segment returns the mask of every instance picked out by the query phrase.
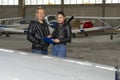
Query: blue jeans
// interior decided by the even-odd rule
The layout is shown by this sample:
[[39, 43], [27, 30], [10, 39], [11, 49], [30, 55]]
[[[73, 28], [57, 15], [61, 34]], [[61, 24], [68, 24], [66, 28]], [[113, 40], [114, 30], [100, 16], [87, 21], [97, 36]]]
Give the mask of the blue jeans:
[[33, 49], [32, 48], [32, 53], [42, 54], [47, 55], [48, 53], [48, 51], [39, 50]]
[[52, 51], [52, 55], [60, 57], [66, 57], [66, 45], [62, 44], [56, 44], [58, 45], [53, 45]]

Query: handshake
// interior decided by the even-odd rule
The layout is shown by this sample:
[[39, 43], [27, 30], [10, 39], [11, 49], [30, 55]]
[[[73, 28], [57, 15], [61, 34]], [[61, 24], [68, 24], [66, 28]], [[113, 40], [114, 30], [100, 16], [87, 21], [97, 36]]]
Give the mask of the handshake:
[[53, 39], [51, 35], [50, 35], [47, 37], [43, 38], [43, 41], [47, 43], [52, 44], [59, 43], [61, 41], [58, 39]]

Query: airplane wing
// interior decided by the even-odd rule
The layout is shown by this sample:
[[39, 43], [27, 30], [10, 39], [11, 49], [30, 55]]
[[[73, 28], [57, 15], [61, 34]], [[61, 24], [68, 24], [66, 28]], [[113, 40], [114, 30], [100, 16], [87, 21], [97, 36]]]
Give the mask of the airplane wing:
[[76, 29], [72, 30], [72, 33], [85, 32], [94, 31], [98, 30], [102, 30], [112, 28], [111, 26], [106, 26], [102, 27], [104, 26], [98, 26], [100, 27], [95, 27], [82, 29]]
[[19, 33], [23, 33], [27, 32], [27, 29], [23, 29], [13, 28], [8, 28], [0, 27], [0, 32], [6, 32]]
[[[94, 17], [82, 16], [76, 16], [73, 18], [85, 19], [97, 19], [106, 20], [110, 20], [108, 19], [112, 20], [115, 19], [116, 20], [120, 20], [120, 17]], [[70, 18], [72, 16], [68, 16], [65, 18]]]
[[[21, 20], [24, 20], [23, 22], [25, 22], [25, 20], [27, 20], [28, 21], [28, 19], [24, 19], [22, 17], [5, 18], [5, 19], [0, 19], [0, 23], [1, 23], [0, 25], [0, 37], [4, 32], [8, 38], [10, 36], [10, 33], [26, 33], [27, 32], [28, 25], [29, 23], [26, 24], [26, 23], [21, 23]], [[9, 24], [9, 21], [13, 21], [12, 24], [11, 23]], [[2, 20], [4, 23], [2, 23]], [[18, 22], [18, 20], [20, 21]], [[5, 22], [4, 21], [5, 21]], [[17, 22], [16, 22], [17, 21]]]
[[5, 21], [10, 20], [22, 19], [22, 17], [14, 17], [12, 18], [8, 18], [0, 19], [0, 21], [2, 21], [7, 20]]
[[29, 53], [12, 50], [4, 49], [0, 49], [0, 80], [115, 80], [115, 73], [116, 69], [113, 67], [100, 64], [96, 64], [91, 62], [84, 61], [80, 61], [69, 59], [57, 58], [49, 56], [47, 56], [36, 54]]

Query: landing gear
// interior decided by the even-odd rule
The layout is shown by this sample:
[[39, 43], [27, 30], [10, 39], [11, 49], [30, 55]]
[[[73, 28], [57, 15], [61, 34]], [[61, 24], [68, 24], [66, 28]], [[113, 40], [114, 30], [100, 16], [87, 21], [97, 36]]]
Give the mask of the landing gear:
[[4, 34], [7, 36], [5, 37], [10, 37], [10, 33], [8, 32], [0, 32], [0, 36], [2, 36]]
[[84, 31], [85, 36], [87, 36], [89, 35], [85, 32]]
[[6, 35], [6, 37], [10, 37], [10, 33], [7, 32]]
[[74, 33], [72, 33], [72, 37], [76, 37], [76, 34]]
[[110, 39], [113, 40], [113, 35], [110, 35]]
[[2, 32], [0, 32], [0, 36], [2, 36]]
[[[88, 36], [88, 33], [85, 32], [81, 32], [85, 35], [83, 36]], [[76, 34], [74, 33], [72, 33], [72, 37], [76, 37]]]

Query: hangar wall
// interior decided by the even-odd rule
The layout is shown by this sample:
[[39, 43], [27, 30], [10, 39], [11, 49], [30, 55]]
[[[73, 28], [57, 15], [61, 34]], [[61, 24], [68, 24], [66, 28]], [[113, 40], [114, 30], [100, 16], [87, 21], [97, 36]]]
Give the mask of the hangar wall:
[[[105, 16], [110, 17], [120, 17], [120, 4], [118, 5], [106, 5], [105, 8]], [[120, 24], [120, 20], [108, 20], [105, 22], [107, 22], [113, 25]]]
[[18, 16], [18, 6], [0, 6], [0, 18], [7, 18], [14, 17]]
[[[97, 5], [99, 6], [88, 6], [74, 5], [70, 6], [72, 5], [65, 5], [64, 7], [64, 11], [66, 15], [74, 15], [78, 16], [76, 15], [81, 16], [102, 16], [101, 13], [102, 15], [102, 11], [101, 6]], [[57, 11], [61, 9], [61, 7], [56, 5], [55, 6], [49, 5], [47, 6], [42, 6], [45, 8], [47, 16], [49, 14], [56, 14]], [[26, 6], [25, 9], [26, 10], [25, 15], [29, 16], [33, 16], [34, 14], [34, 12], [37, 7], [38, 6]]]
[[[66, 15], [70, 15], [81, 16], [106, 16], [110, 17], [113, 16], [111, 17], [117, 16], [115, 17], [120, 17], [120, 5], [118, 4], [114, 5], [64, 5], [63, 8], [64, 6], [64, 11]], [[14, 17], [18, 16], [19, 12], [18, 10], [18, 6], [0, 6], [0, 18], [3, 18]], [[57, 5], [45, 5], [43, 6], [46, 11], [46, 15], [51, 14], [56, 14], [57, 11], [61, 9], [61, 6]], [[35, 9], [39, 6], [31, 5], [30, 6], [28, 5], [26, 6], [25, 7], [25, 17], [31, 17], [33, 18], [35, 14]], [[115, 24], [119, 22], [120, 21], [114, 21]]]
[[[64, 6], [64, 10], [66, 14], [66, 15], [70, 15], [83, 16], [103, 16], [103, 8], [105, 8], [105, 13], [104, 11], [105, 16], [111, 16], [109, 17], [113, 16], [117, 16], [120, 17], [120, 5], [105, 5], [104, 7], [101, 5], [66, 5]], [[18, 6], [0, 6], [0, 18], [14, 17], [18, 16]], [[60, 10], [61, 7], [57, 5], [48, 5], [46, 6], [42, 6], [45, 8], [47, 16], [49, 14], [54, 14], [59, 10]], [[34, 15], [34, 13], [35, 9], [39, 6], [35, 6], [29, 5], [31, 6], [27, 5], [29, 6], [25, 6], [25, 16], [33, 17]]]
[[71, 15], [82, 16], [102, 16], [102, 7], [99, 5], [93, 5], [95, 6], [91, 5], [85, 5], [87, 6], [81, 5], [75, 5], [71, 6], [67, 5], [69, 6], [66, 5], [64, 8], [64, 10], [67, 15]]
[[[64, 11], [67, 16], [73, 15], [76, 16], [96, 16], [103, 17], [101, 16], [114, 17], [120, 17], [120, 11], [119, 11], [120, 9], [120, 5], [116, 5], [118, 4], [114, 5], [64, 5]], [[61, 7], [57, 5], [46, 5], [48, 6], [43, 6], [46, 11], [46, 15], [53, 14], [53, 15], [56, 14], [57, 11], [61, 9]], [[34, 17], [35, 13], [34, 13], [36, 8], [39, 6], [25, 6], [25, 15], [28, 17]], [[105, 20], [108, 22], [112, 24], [113, 25], [119, 24], [120, 20]], [[96, 23], [95, 26], [102, 25], [102, 23], [100, 23], [100, 22], [96, 20], [95, 23]]]
[[108, 16], [115, 17], [113, 16], [120, 17], [120, 4], [116, 5], [106, 5], [105, 8], [105, 15]]
[[[58, 6], [54, 5], [56, 6], [50, 5], [46, 6], [42, 6], [46, 11], [46, 15], [53, 14], [53, 15], [56, 14], [57, 11], [60, 10], [60, 6]], [[28, 17], [34, 17], [35, 15], [35, 10], [40, 6], [25, 6], [25, 15]]]
[[[105, 16], [120, 16], [120, 10], [119, 12], [120, 8], [120, 5], [103, 5], [105, 6], [101, 5], [66, 5], [64, 6], [64, 10], [66, 14], [67, 15], [71, 15], [86, 16], [103, 16], [103, 8], [105, 8], [105, 13], [104, 11]], [[59, 10], [60, 10], [61, 7], [57, 5], [52, 6], [54, 5], [49, 5], [45, 6], [42, 6], [45, 8], [47, 16], [49, 14], [54, 14]], [[25, 12], [26, 10], [25, 15], [31, 16], [35, 15], [34, 14], [35, 9], [39, 6], [25, 6]]]

